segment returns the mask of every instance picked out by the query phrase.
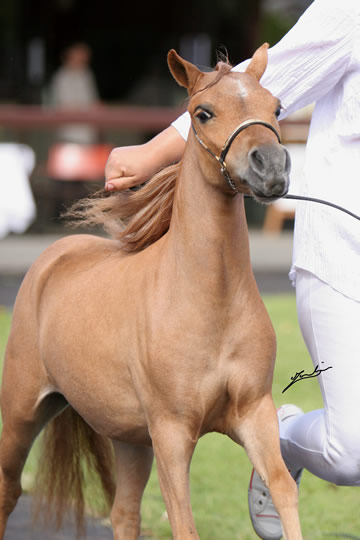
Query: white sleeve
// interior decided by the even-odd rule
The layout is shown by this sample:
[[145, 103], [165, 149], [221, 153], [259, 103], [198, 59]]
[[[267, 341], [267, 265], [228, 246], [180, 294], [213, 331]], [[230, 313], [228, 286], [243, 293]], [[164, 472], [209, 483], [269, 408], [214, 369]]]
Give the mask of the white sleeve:
[[185, 112], [174, 121], [171, 124], [179, 133], [184, 139], [185, 140], [187, 140], [188, 134], [190, 128], [191, 122], [190, 114], [187, 112]]
[[[292, 29], [273, 47], [269, 51], [269, 62], [265, 73], [261, 80], [261, 84], [279, 98], [284, 108], [280, 118], [284, 118], [291, 113], [319, 99], [329, 91], [341, 79], [351, 62], [352, 54], [359, 34], [360, 4], [359, 0], [314, 0]], [[182, 136], [186, 140], [190, 124], [190, 117], [189, 113], [185, 113], [172, 123]], [[250, 60], [246, 60], [232, 69], [235, 71], [244, 72]]]
[[[351, 63], [353, 51], [355, 47], [359, 30], [360, 8], [358, 0], [314, 0], [292, 29], [273, 47], [269, 51], [269, 63], [264, 75], [261, 80], [261, 84], [281, 100], [284, 110], [280, 119], [297, 110], [320, 99], [341, 79]], [[245, 71], [248, 60], [235, 67], [235, 71]]]

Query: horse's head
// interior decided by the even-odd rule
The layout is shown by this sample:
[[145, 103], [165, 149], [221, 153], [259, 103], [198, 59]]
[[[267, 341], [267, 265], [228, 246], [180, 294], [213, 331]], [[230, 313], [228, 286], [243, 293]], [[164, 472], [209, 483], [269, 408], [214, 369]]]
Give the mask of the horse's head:
[[198, 151], [203, 153], [203, 159], [199, 160], [209, 181], [226, 191], [249, 193], [261, 202], [269, 202], [287, 193], [289, 181], [290, 159], [286, 148], [280, 144], [278, 132], [279, 128], [277, 118], [281, 109], [280, 102], [267, 90], [262, 87], [259, 82], [267, 66], [267, 49], [269, 45], [265, 44], [256, 51], [245, 73], [233, 72], [228, 64], [220, 62], [213, 72], [205, 73], [189, 62], [183, 59], [172, 49], [167, 56], [171, 73], [179, 84], [187, 88], [190, 97], [188, 110], [191, 116], [193, 134], [199, 143]]

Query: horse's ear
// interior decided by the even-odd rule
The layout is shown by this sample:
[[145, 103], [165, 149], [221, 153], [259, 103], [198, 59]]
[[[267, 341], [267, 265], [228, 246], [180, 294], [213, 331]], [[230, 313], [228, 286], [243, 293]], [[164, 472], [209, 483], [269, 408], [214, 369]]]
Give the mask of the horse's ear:
[[187, 88], [189, 94], [191, 94], [194, 87], [197, 81], [203, 74], [196, 66], [180, 57], [173, 48], [171, 49], [168, 54], [167, 58], [170, 71], [175, 80], [183, 87]]
[[266, 69], [268, 61], [268, 52], [267, 52], [269, 45], [268, 43], [264, 43], [261, 47], [256, 50], [250, 62], [250, 63], [246, 69], [246, 73], [253, 75], [259, 82]]

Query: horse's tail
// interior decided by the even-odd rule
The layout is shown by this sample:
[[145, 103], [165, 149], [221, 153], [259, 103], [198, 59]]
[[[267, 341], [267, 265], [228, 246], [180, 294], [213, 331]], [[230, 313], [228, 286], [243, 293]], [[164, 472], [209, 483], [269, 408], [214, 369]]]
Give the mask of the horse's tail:
[[112, 504], [115, 492], [114, 479], [114, 462], [112, 445], [108, 439], [98, 434], [69, 406], [58, 416], [53, 419], [44, 430], [42, 447], [36, 484], [36, 518], [40, 514], [45, 517], [45, 521], [54, 521], [57, 529], [61, 527], [64, 516], [71, 507], [74, 512], [76, 521], [77, 537], [84, 535], [85, 529], [85, 503], [84, 482], [86, 478], [94, 488], [93, 476], [100, 483], [105, 497], [102, 501], [108, 509]]

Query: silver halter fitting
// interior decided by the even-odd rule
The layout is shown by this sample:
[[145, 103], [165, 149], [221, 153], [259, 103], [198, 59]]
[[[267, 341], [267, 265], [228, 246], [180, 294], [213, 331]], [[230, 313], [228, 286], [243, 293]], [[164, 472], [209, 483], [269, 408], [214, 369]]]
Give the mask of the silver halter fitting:
[[239, 133], [251, 126], [256, 125], [261, 125], [271, 130], [275, 134], [277, 138], [279, 143], [281, 143], [280, 136], [278, 132], [270, 123], [257, 119], [248, 119], [235, 128], [235, 129], [228, 138], [225, 143], [221, 151], [219, 156], [214, 153], [202, 140], [198, 135], [195, 128], [193, 123], [190, 124], [192, 128], [195, 136], [198, 141], [208, 153], [217, 160], [220, 166], [221, 173], [222, 173], [229, 185], [235, 192], [240, 193], [235, 184], [231, 178], [226, 165], [225, 159], [228, 152], [232, 143]]

